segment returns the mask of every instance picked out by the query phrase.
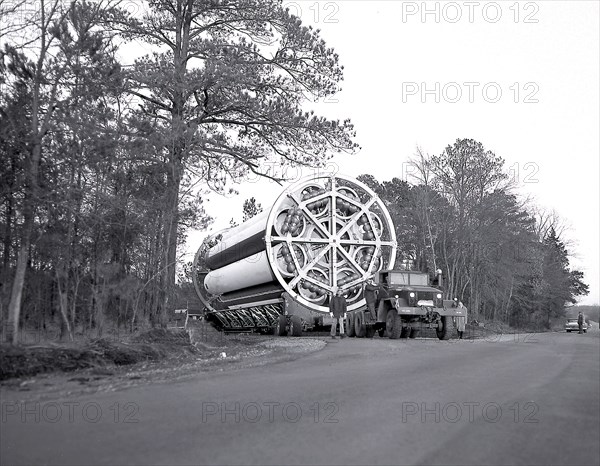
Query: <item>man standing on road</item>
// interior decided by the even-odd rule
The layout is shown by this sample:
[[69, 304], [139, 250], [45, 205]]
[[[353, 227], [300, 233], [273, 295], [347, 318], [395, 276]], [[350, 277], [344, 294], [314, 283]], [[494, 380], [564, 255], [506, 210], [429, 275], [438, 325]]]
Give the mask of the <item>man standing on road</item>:
[[455, 318], [456, 326], [459, 337], [459, 339], [463, 339], [463, 334], [465, 330], [467, 321], [467, 309], [463, 304], [462, 302], [458, 301], [457, 307], [462, 309], [464, 313], [464, 316], [456, 316]]
[[367, 306], [368, 313], [370, 314], [370, 320], [374, 322], [377, 318], [375, 308], [377, 300], [377, 295], [379, 291], [379, 286], [375, 284], [373, 279], [369, 278], [365, 284], [363, 293]]
[[331, 335], [332, 339], [336, 339], [336, 327], [339, 322], [340, 338], [345, 338], [344, 327], [344, 319], [346, 315], [347, 309], [347, 305], [346, 300], [342, 293], [341, 289], [338, 289], [335, 296], [331, 296], [329, 307], [330, 309], [330, 316], [334, 319], [332, 324], [331, 331]]
[[578, 319], [577, 319], [579, 331], [579, 332], [577, 333], [582, 334], [584, 318], [582, 312], [580, 311], [578, 315]]

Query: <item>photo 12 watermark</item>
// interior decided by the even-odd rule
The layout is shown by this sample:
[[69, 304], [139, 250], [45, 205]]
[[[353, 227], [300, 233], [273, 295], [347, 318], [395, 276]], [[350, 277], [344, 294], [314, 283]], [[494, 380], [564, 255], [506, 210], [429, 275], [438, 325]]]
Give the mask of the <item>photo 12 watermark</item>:
[[[508, 166], [508, 182], [513, 185], [535, 184], [539, 182], [538, 173], [539, 175], [540, 169], [539, 164], [535, 162], [516, 162]], [[401, 180], [407, 182], [418, 182], [421, 177], [421, 170], [417, 163], [410, 161], [406, 161], [401, 163]]]
[[539, 84], [531, 81], [523, 83], [517, 82], [507, 83], [470, 81], [461, 83], [457, 82], [412, 82], [408, 81], [401, 84], [402, 103], [406, 103], [418, 101], [422, 103], [469, 103], [484, 102], [494, 104], [503, 101], [518, 104], [528, 104], [539, 103], [538, 94], [540, 90]]
[[256, 423], [261, 422], [274, 423], [278, 422], [297, 423], [303, 420], [307, 422], [318, 423], [338, 423], [339, 406], [334, 402], [314, 402], [309, 404], [296, 402], [277, 402], [273, 401], [259, 402], [201, 402], [201, 423], [213, 422], [228, 423]]
[[502, 21], [527, 24], [535, 24], [539, 22], [538, 15], [540, 8], [538, 2], [505, 2], [481, 2], [475, 1], [457, 2], [451, 1], [445, 2], [431, 1], [414, 2], [402, 2], [401, 11], [402, 23], [418, 22], [423, 23], [474, 23], [478, 22], [494, 24]]
[[511, 183], [515, 185], [528, 184], [532, 184], [539, 183], [537, 176], [540, 170], [539, 165], [535, 162], [527, 162], [523, 163], [515, 162], [508, 167], [509, 175], [509, 179]]
[[483, 421], [487, 423], [497, 423], [503, 420], [515, 423], [539, 423], [538, 417], [539, 407], [535, 402], [529, 401], [522, 403], [516, 402], [503, 406], [496, 402], [478, 402], [480, 401], [442, 403], [438, 402], [419, 402], [410, 401], [401, 403], [401, 417], [402, 423], [416, 422], [421, 423], [450, 423], [455, 424], [460, 422], [471, 423], [478, 421]]
[[311, 1], [313, 2], [307, 1], [285, 1], [282, 5], [290, 14], [306, 21], [310, 21], [316, 23], [325, 23], [332, 24], [339, 23], [339, 15], [340, 7], [337, 2], [327, 1]]
[[2, 402], [0, 406], [2, 423], [14, 422], [39, 424], [64, 422], [71, 423], [82, 422], [95, 424], [103, 420], [115, 423], [140, 423], [139, 416], [140, 406], [132, 401], [122, 402], [116, 402], [106, 405], [94, 401], [82, 402], [69, 401], [55, 402], [18, 402]]
[[269, 181], [276, 184], [275, 180], [281, 180], [281, 186], [291, 184], [305, 178], [315, 180], [325, 177], [332, 177], [339, 173], [340, 169], [338, 164], [330, 160], [317, 166], [283, 164], [279, 161], [267, 160], [261, 163], [261, 172], [257, 173], [250, 170], [245, 173], [241, 179], [237, 180], [237, 183], [255, 183]]

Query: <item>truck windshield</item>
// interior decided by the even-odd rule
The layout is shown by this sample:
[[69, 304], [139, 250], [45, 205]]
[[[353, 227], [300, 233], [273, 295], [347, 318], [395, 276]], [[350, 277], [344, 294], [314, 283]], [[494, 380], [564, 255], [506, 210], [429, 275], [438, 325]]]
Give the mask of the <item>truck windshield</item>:
[[427, 286], [427, 275], [419, 273], [398, 272], [394, 272], [389, 275], [391, 275], [390, 280], [392, 285], [418, 285]]

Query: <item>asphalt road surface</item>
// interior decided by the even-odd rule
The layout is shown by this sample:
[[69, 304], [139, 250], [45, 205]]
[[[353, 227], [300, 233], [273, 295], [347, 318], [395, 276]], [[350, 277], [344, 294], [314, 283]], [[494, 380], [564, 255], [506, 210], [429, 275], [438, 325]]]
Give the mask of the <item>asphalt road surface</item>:
[[2, 464], [425, 464], [600, 464], [600, 333], [579, 334], [506, 335], [479, 341], [349, 339], [332, 341], [325, 349], [296, 360], [250, 369], [203, 373], [186, 380], [139, 387], [131, 389], [25, 405], [3, 401], [0, 460]]

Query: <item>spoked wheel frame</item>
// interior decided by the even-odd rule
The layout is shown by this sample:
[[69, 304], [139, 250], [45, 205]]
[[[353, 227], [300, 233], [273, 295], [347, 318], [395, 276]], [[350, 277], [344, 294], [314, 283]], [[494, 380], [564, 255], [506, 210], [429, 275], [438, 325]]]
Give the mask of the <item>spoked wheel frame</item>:
[[368, 186], [354, 179], [339, 175], [324, 174], [304, 178], [287, 189], [275, 202], [268, 217], [265, 241], [268, 259], [276, 279], [292, 297], [311, 309], [327, 313], [329, 296], [338, 289], [342, 290], [347, 299], [349, 312], [364, 306], [361, 284], [380, 270], [393, 268], [397, 246], [394, 226], [388, 211], [383, 202]]

